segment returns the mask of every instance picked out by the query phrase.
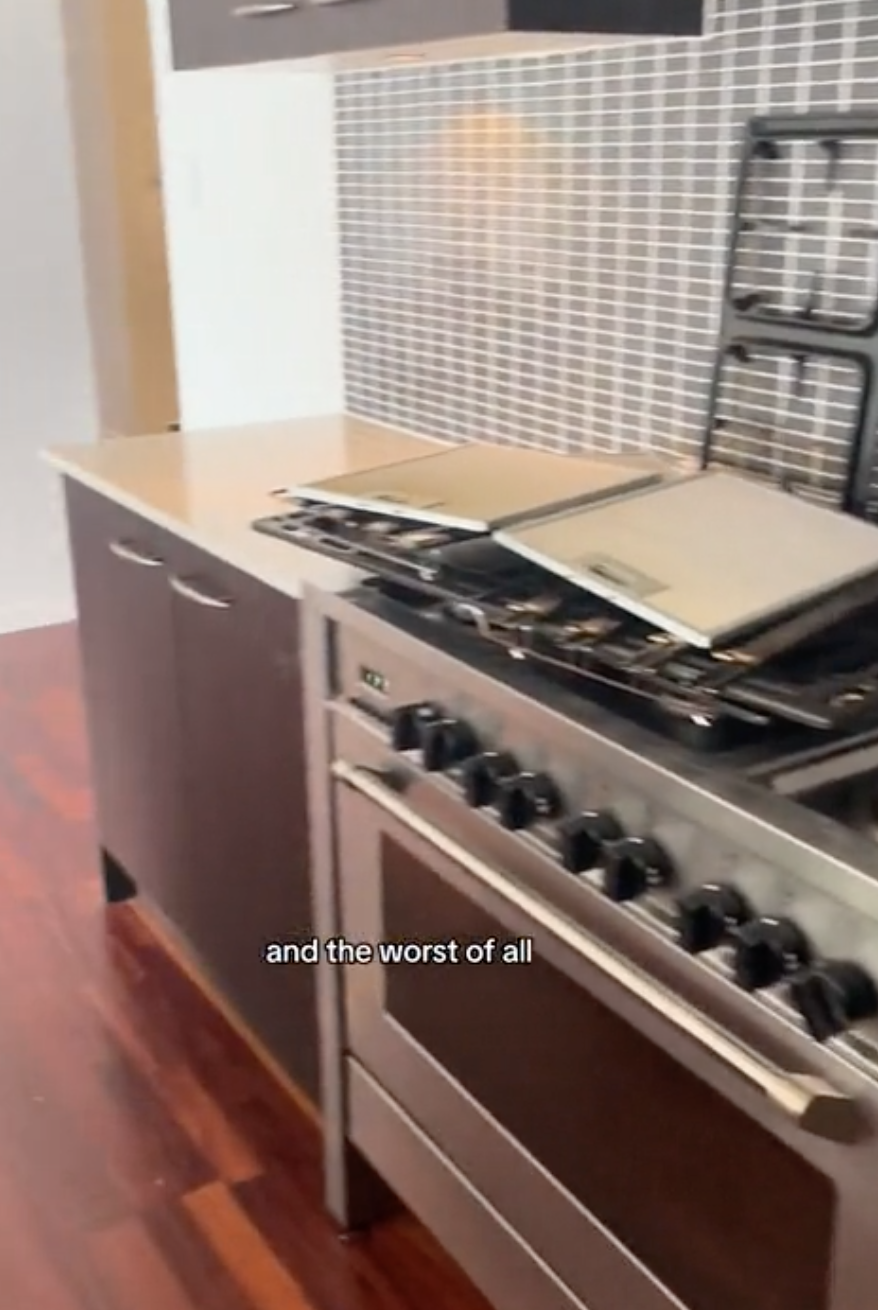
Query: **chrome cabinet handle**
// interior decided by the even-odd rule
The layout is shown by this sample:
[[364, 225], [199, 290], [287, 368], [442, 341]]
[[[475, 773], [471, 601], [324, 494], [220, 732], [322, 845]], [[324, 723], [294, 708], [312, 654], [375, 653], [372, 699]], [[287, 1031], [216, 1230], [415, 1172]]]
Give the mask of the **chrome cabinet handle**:
[[171, 589], [180, 596], [203, 607], [218, 610], [229, 610], [232, 606], [232, 602], [227, 599], [211, 595], [201, 590], [190, 583], [175, 576], [170, 578]]
[[117, 558], [126, 562], [135, 564], [142, 567], [151, 568], [162, 568], [165, 562], [157, 556], [140, 551], [130, 544], [120, 540], [116, 540], [109, 543], [109, 550]]
[[512, 907], [524, 913], [595, 968], [695, 1042], [752, 1085], [803, 1130], [815, 1136], [838, 1142], [855, 1141], [859, 1136], [863, 1123], [854, 1101], [817, 1076], [791, 1073], [777, 1066], [715, 1026], [700, 1013], [592, 937], [572, 921], [549, 908], [416, 813], [374, 773], [338, 759], [330, 768], [336, 779], [371, 802], [459, 866]]
[[302, 8], [301, 0], [278, 0], [274, 3], [258, 3], [238, 5], [232, 9], [232, 17], [244, 19], [269, 17], [282, 15]]

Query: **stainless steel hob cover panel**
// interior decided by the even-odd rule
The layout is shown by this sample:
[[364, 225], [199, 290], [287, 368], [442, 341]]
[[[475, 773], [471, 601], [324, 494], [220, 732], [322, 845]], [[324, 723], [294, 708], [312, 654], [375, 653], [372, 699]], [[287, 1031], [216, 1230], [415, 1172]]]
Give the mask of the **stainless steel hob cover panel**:
[[630, 456], [605, 456], [573, 457], [520, 448], [471, 443], [459, 447], [290, 489], [289, 496], [470, 531], [484, 532], [544, 512], [628, 492], [654, 483], [662, 477], [662, 467], [655, 459]]
[[646, 489], [606, 504], [569, 511], [496, 534], [504, 546], [695, 646], [708, 648], [832, 591], [860, 577], [878, 571], [878, 527], [747, 479], [723, 472], [707, 472]]

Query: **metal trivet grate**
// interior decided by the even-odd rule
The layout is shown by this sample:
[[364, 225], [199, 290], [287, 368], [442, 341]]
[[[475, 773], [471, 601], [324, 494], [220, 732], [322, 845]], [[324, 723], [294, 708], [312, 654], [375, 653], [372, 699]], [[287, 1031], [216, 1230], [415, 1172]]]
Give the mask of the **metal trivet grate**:
[[762, 475], [864, 517], [874, 514], [876, 443], [878, 439], [878, 387], [874, 382], [878, 361], [878, 114], [811, 114], [756, 118], [747, 127], [739, 174], [724, 295], [720, 345], [712, 385], [703, 455], [704, 466], [723, 464]]

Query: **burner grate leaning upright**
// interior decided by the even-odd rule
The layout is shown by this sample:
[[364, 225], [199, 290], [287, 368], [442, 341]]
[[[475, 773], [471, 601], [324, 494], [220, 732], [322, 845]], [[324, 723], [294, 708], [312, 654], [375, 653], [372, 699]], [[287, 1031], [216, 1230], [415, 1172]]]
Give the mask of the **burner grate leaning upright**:
[[874, 518], [878, 509], [878, 384], [878, 113], [810, 114], [753, 118], [746, 127], [737, 183], [724, 291], [719, 347], [712, 380], [702, 455], [703, 468], [721, 464], [762, 476], [862, 517]]

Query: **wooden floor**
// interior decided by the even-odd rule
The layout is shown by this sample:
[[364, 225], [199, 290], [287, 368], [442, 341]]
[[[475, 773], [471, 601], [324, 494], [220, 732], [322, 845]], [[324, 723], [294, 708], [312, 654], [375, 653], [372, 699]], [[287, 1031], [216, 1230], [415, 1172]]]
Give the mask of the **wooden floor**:
[[71, 627], [0, 637], [0, 1306], [6, 1310], [488, 1310], [483, 1301], [410, 1218], [396, 1219], [355, 1243], [342, 1243], [321, 1211], [318, 1134], [163, 952], [130, 906], [103, 907], [97, 876], [85, 738]]

